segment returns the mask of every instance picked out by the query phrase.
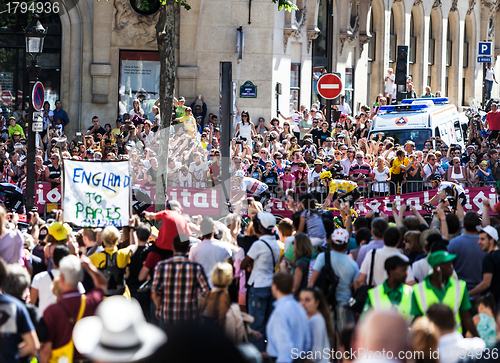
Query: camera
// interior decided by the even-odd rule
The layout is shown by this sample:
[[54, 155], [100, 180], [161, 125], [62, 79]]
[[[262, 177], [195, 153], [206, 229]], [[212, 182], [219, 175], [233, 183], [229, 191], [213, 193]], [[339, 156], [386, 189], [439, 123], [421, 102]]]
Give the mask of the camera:
[[242, 143], [242, 141], [240, 140], [236, 140], [235, 144], [237, 145], [241, 145]]
[[276, 140], [276, 136], [274, 134], [270, 134], [269, 138], [270, 136], [270, 141], [272, 141]]
[[77, 137], [81, 137], [82, 135], [82, 133], [81, 132], [77, 132], [76, 135]]
[[243, 141], [247, 141], [247, 138], [245, 137], [241, 137], [240, 135], [240, 140]]

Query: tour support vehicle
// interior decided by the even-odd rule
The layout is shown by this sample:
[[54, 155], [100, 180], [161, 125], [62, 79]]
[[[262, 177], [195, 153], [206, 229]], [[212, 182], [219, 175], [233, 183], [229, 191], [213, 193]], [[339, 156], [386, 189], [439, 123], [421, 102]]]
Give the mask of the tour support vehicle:
[[395, 144], [403, 145], [410, 140], [414, 142], [417, 150], [423, 150], [425, 141], [438, 137], [449, 146], [452, 144], [457, 144], [464, 148], [464, 137], [461, 125], [461, 117], [455, 105], [449, 103], [449, 98], [437, 98], [407, 99], [402, 100], [401, 105], [381, 106], [378, 113], [374, 118], [368, 135], [383, 133], [384, 137], [393, 137]]

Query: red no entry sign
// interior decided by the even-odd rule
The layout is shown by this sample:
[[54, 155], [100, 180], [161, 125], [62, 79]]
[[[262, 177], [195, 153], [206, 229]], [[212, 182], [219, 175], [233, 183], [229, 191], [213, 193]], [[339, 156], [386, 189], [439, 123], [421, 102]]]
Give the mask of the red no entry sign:
[[329, 73], [331, 74], [325, 74], [321, 76], [318, 82], [318, 92], [323, 98], [328, 99], [333, 99], [338, 97], [342, 91], [343, 88], [341, 79], [335, 74]]
[[11, 104], [12, 100], [12, 95], [10, 91], [8, 90], [4, 90], [1, 95], [1, 99], [3, 103], [8, 105]]
[[32, 102], [35, 110], [40, 111], [42, 110], [44, 101], [44, 87], [42, 83], [38, 81], [34, 84], [32, 95]]

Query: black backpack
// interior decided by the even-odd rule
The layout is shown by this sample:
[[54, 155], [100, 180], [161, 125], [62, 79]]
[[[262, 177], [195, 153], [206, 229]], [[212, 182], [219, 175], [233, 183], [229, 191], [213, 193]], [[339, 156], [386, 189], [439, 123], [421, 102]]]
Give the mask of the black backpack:
[[107, 281], [107, 290], [105, 296], [122, 295], [126, 290], [126, 285], [124, 277], [125, 273], [125, 268], [119, 268], [117, 265], [117, 252], [114, 252], [112, 256], [105, 252], [106, 258], [106, 263], [104, 267], [100, 267], [98, 268], [104, 275]]
[[330, 307], [334, 307], [337, 305], [336, 292], [339, 281], [338, 277], [335, 273], [332, 267], [331, 260], [331, 252], [327, 251], [325, 254], [325, 264], [321, 271], [319, 276], [314, 285], [322, 291]]

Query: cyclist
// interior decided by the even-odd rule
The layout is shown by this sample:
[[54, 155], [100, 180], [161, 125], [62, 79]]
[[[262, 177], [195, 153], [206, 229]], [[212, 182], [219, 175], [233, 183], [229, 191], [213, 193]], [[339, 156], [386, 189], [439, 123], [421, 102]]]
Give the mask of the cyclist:
[[11, 212], [24, 213], [24, 209], [25, 199], [21, 189], [13, 184], [7, 183], [0, 183], [0, 195], [4, 200], [3, 202], [7, 210]]
[[244, 196], [248, 194], [258, 201], [264, 206], [271, 196], [268, 188], [267, 184], [264, 183], [256, 179], [244, 176], [244, 171], [238, 170], [233, 174], [234, 179], [237, 183], [241, 183], [241, 190], [229, 201], [230, 205], [238, 201]]
[[438, 204], [440, 197], [440, 192], [445, 190], [446, 194], [454, 198], [455, 199], [450, 202], [450, 206], [454, 209], [456, 209], [457, 201], [459, 201], [463, 208], [467, 202], [465, 191], [461, 185], [452, 182], [446, 181], [442, 181], [442, 178], [440, 174], [435, 173], [428, 177], [433, 189], [437, 189], [437, 193], [434, 197], [430, 199], [429, 204], [433, 205]]
[[325, 186], [329, 188], [328, 195], [323, 205], [324, 210], [329, 207], [333, 198], [335, 208], [339, 208], [341, 203], [348, 202], [350, 207], [353, 207], [355, 202], [359, 199], [361, 195], [358, 189], [357, 183], [352, 181], [347, 180], [343, 180], [333, 179], [331, 172], [327, 171], [321, 173], [320, 178]]

